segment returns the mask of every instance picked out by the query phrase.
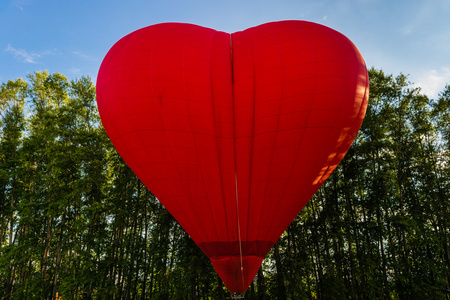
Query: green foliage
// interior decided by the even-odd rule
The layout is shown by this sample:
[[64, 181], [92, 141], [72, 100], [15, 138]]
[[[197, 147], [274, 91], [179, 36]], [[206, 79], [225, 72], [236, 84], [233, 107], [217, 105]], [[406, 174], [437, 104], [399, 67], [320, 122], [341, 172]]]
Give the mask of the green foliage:
[[[0, 299], [229, 299], [228, 292], [205, 256], [173, 218], [127, 167], [113, 147], [102, 127], [95, 103], [95, 87], [89, 77], [69, 81], [62, 73], [35, 72], [25, 81], [20, 79], [3, 83], [0, 89]], [[370, 69], [370, 98], [365, 121], [353, 145], [333, 174], [300, 213], [270, 252], [246, 294], [246, 299], [443, 299], [449, 296], [450, 254], [449, 230], [450, 224], [450, 85], [446, 86], [437, 99], [430, 99], [411, 86], [405, 75], [391, 76], [380, 70]]]

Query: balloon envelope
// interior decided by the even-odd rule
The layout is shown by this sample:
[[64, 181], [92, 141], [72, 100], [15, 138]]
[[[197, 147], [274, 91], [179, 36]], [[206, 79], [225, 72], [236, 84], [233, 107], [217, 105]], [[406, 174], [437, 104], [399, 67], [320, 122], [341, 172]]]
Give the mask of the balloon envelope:
[[136, 31], [119, 40], [110, 50], [102, 62], [97, 79], [97, 98], [100, 115], [105, 129], [116, 148], [127, 164], [176, 219], [209, 258], [230, 292], [245, 292], [257, 272], [264, 257], [302, 208], [337, 166], [349, 148], [363, 120], [368, 98], [368, 74], [362, 57], [351, 41], [341, 34], [325, 26], [303, 21], [280, 21], [261, 25], [231, 34], [190, 24], [174, 23], [157, 24]]

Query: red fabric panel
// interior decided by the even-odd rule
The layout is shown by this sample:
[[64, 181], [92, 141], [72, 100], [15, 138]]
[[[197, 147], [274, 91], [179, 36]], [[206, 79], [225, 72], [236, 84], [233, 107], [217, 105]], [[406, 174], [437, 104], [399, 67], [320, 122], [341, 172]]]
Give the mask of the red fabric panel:
[[302, 21], [284, 21], [260, 25], [237, 33], [229, 34], [190, 24], [168, 23], [150, 26], [134, 32], [117, 42], [107, 54], [101, 66], [97, 81], [97, 101], [103, 124], [111, 140], [120, 154], [133, 171], [171, 213], [211, 260], [217, 272], [231, 292], [244, 292], [258, 270], [263, 258], [293, 219], [335, 168], [349, 148], [362, 122], [368, 98], [368, 77], [364, 61], [356, 48], [345, 36], [324, 26]]

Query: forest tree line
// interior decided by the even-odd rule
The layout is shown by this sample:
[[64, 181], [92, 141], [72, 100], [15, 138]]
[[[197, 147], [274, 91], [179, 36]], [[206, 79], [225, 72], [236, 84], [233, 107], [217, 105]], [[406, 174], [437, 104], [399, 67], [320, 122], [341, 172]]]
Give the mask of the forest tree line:
[[[95, 86], [88, 76], [70, 80], [58, 73], [36, 72], [24, 79], [10, 80], [1, 84], [0, 95], [0, 299], [228, 299], [229, 295], [207, 258], [172, 217], [124, 163], [110, 142], [101, 124], [95, 102]], [[436, 99], [430, 99], [413, 86], [403, 74], [394, 76], [372, 68], [370, 72], [370, 99], [364, 123], [350, 150], [336, 170], [301, 212], [269, 253], [246, 294], [247, 299], [450, 299], [450, 85], [446, 86]]]

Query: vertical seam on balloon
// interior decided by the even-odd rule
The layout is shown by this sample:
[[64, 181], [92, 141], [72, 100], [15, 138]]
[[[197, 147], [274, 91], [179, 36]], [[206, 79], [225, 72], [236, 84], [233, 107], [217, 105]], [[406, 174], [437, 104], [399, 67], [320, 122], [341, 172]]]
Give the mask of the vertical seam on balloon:
[[[259, 229], [261, 225], [261, 221], [262, 219], [261, 215], [262, 215], [263, 208], [265, 205], [266, 200], [266, 196], [267, 188], [269, 184], [269, 177], [268, 177], [264, 188], [264, 194], [262, 200], [262, 204], [260, 205], [260, 209], [259, 214], [257, 214], [259, 217], [258, 224], [255, 229], [256, 229], [256, 236], [255, 240], [258, 240], [258, 236]], [[273, 147], [270, 163], [268, 176], [271, 176], [270, 175], [270, 171], [271, 169], [273, 156], [274, 152], [274, 148]], [[256, 101], [256, 76], [254, 76], [254, 83], [255, 91], [254, 89], [255, 97], [255, 103]], [[257, 116], [254, 116], [254, 120], [256, 117]], [[277, 129], [278, 127], [278, 122], [277, 124]], [[256, 62], [254, 62], [255, 64], [256, 66]], [[269, 237], [269, 235], [266, 236]]]
[[[253, 167], [254, 152], [253, 154], [254, 148], [255, 124], [256, 98], [255, 87], [256, 89], [255, 63], [254, 58], [255, 57], [251, 56], [252, 60], [253, 77], [252, 100], [253, 106], [252, 117], [251, 150], [250, 148], [249, 159], [250, 164], [249, 167], [249, 174], [248, 201], [247, 210], [248, 214], [247, 221], [247, 230], [246, 234], [247, 248], [247, 255], [249, 255], [248, 250], [250, 238], [249, 240], [250, 217], [250, 212], [252, 196], [251, 198], [252, 185]], [[251, 40], [246, 31], [244, 31], [240, 34], [244, 35], [244, 33], [247, 37], [248, 42], [251, 49], [251, 53], [254, 53], [252, 45]], [[258, 252], [258, 244], [256, 243], [257, 239], [257, 232], [255, 232], [255, 240], [254, 238], [255, 244], [254, 244], [256, 255]]]
[[[275, 141], [273, 145], [269, 167], [269, 173], [266, 184], [264, 190], [263, 202], [262, 203], [260, 212], [259, 216], [259, 220], [257, 228], [257, 232], [258, 232], [261, 225], [261, 222], [263, 218], [261, 217], [263, 208], [264, 207], [267, 200], [267, 192], [269, 184], [269, 179], [273, 164], [272, 162], [274, 157], [276, 141], [278, 134], [279, 125], [280, 121], [280, 115], [282, 103], [282, 101], [280, 101], [278, 117], [277, 123], [277, 127], [275, 131]], [[270, 31], [275, 38], [278, 38], [273, 29], [269, 28], [265, 31]], [[281, 85], [280, 99], [282, 99], [283, 91], [283, 85]], [[284, 76], [284, 70], [282, 70], [282, 79]], [[279, 51], [279, 55], [282, 56], [281, 51]], [[268, 239], [269, 237], [270, 239], [270, 235], [266, 235]], [[258, 233], [256, 239], [257, 241], [258, 239]], [[283, 65], [283, 62], [281, 62], [281, 65]], [[255, 83], [255, 89], [256, 87], [256, 81]], [[256, 80], [256, 75], [255, 77], [255, 82]], [[283, 82], [283, 80], [280, 81]]]
[[[200, 174], [204, 190], [205, 196], [207, 198], [208, 198], [208, 194], [205, 182], [204, 177], [203, 171], [200, 163], [201, 159], [197, 147], [194, 148], [198, 151], [196, 151], [197, 156], [197, 160]], [[205, 201], [209, 204], [208, 205], [212, 220], [214, 223], [214, 227], [216, 234], [217, 240], [218, 238], [218, 234], [217, 230], [216, 221], [214, 218], [214, 214], [213, 214], [211, 205], [210, 201]], [[183, 78], [184, 90], [186, 94], [186, 83], [184, 79]], [[192, 135], [194, 144], [194, 146], [196, 146], [194, 135]], [[208, 238], [208, 234], [205, 229], [205, 238]], [[191, 132], [193, 133], [192, 123], [189, 123], [191, 128]], [[189, 34], [195, 30], [194, 27], [189, 33], [187, 36], [189, 36]], [[183, 58], [183, 69], [184, 67], [184, 56]], [[183, 71], [183, 77], [185, 77], [185, 73]], [[200, 215], [199, 217], [198, 215], [199, 219], [201, 219]], [[202, 226], [203, 229], [206, 226]], [[211, 46], [212, 48], [212, 44], [211, 42]]]
[[[283, 103], [284, 85], [284, 80], [285, 75], [283, 65], [284, 67], [284, 63], [283, 54], [280, 48], [280, 43], [276, 43], [280, 60], [281, 69], [282, 71], [281, 80], [280, 103], [278, 108], [278, 112], [277, 127], [275, 133], [275, 141], [272, 150], [269, 169], [269, 176], [272, 172], [274, 155], [275, 153], [275, 149], [276, 143], [278, 136], [280, 121], [281, 108]], [[266, 200], [268, 187], [269, 185], [269, 177], [265, 188], [264, 194], [264, 198], [263, 207]], [[275, 39], [279, 40], [278, 36], [274, 29], [269, 27], [267, 30], [271, 32]], [[277, 205], [273, 213], [272, 218], [273, 221], [278, 210], [279, 205]], [[260, 221], [258, 227], [261, 223], [262, 218], [260, 214]], [[272, 222], [268, 222], [268, 224], [273, 224]], [[280, 201], [283, 199], [279, 199], [276, 201]], [[270, 235], [267, 236], [270, 238]]]
[[[213, 113], [212, 111], [213, 118], [213, 122], [214, 130], [216, 135], [215, 137], [218, 156], [217, 155], [218, 160], [219, 172], [221, 188], [222, 196], [222, 206], [225, 218], [225, 225], [228, 244], [227, 242], [227, 246], [229, 247], [230, 241], [228, 229], [228, 222], [225, 201], [225, 197], [223, 181], [222, 168], [222, 155], [221, 153], [222, 137], [220, 133], [217, 129], [218, 123], [216, 120], [216, 110], [214, 97], [213, 74], [213, 65], [212, 58], [214, 54], [214, 39], [219, 32], [215, 31], [212, 40], [211, 52], [210, 75], [211, 95], [212, 105]], [[216, 228], [216, 232], [218, 237], [217, 240], [218, 242], [222, 241], [219, 238], [217, 231], [217, 225]], [[221, 115], [219, 112], [219, 123], [221, 120]]]
[[[190, 204], [191, 209], [192, 207], [193, 214], [196, 218], [198, 223], [203, 230], [204, 238], [207, 236], [206, 230], [204, 228], [202, 220], [195, 209], [190, 193], [187, 193], [186, 188], [184, 182], [184, 180], [180, 180], [181, 184], [180, 184], [184, 191], [186, 198], [189, 200]], [[186, 45], [189, 34], [195, 29], [193, 27], [186, 35], [185, 37], [182, 54], [182, 68], [183, 80], [182, 82], [185, 89], [185, 81], [184, 76], [185, 78], [184, 69], [184, 49]], [[196, 226], [192, 226], [192, 231], [196, 232], [198, 237], [201, 241], [197, 243], [201, 243], [203, 240], [198, 231], [197, 230]], [[182, 173], [178, 168], [176, 163], [175, 165], [181, 177]], [[167, 138], [167, 134], [165, 128], [164, 130], [165, 135], [168, 143], [169, 145], [169, 141]], [[175, 158], [175, 156], [172, 151], [170, 146], [169, 148], [173, 158]], [[191, 131], [192, 133], [192, 129], [191, 127]], [[193, 224], [192, 221], [191, 224]]]
[[[198, 238], [201, 238], [199, 234], [194, 225], [194, 223], [190, 218], [188, 219], [191, 225], [192, 231], [196, 231], [195, 232]], [[168, 145], [170, 144], [168, 139], [167, 137], [167, 133], [165, 127], [166, 126], [163, 126], [163, 130], [166, 141]], [[186, 196], [189, 198], [189, 196], [186, 192], [186, 190], [184, 186], [184, 184], [180, 184], [182, 187], [184, 191]], [[171, 147], [168, 148], [171, 150], [169, 150], [171, 154], [174, 161], [175, 161], [175, 157], [171, 149]], [[149, 65], [150, 71], [149, 69], [150, 74], [152, 73], [151, 70], [151, 58], [149, 61]], [[157, 35], [158, 36], [160, 36], [162, 34], [163, 30], [160, 29]], [[177, 166], [177, 170], [181, 178], [181, 173]], [[161, 120], [162, 124], [164, 124], [164, 121], [162, 117]], [[152, 49], [156, 44], [158, 43], [153, 43]], [[151, 84], [153, 88], [153, 81], [151, 81]], [[161, 100], [161, 95], [159, 95], [159, 99]], [[154, 52], [152, 51], [150, 51], [150, 54]], [[149, 153], [148, 155], [151, 157], [151, 156]], [[197, 218], [198, 220], [198, 216], [196, 216]], [[156, 41], [156, 36], [155, 39]]]
[[[222, 195], [222, 200], [225, 218], [226, 225], [227, 239], [228, 243], [227, 244], [229, 252], [231, 250], [230, 241], [230, 235], [228, 223], [228, 219], [226, 203], [225, 194], [225, 190], [223, 182], [223, 180], [222, 167], [220, 173], [221, 177]], [[230, 73], [231, 77], [230, 79], [232, 84], [233, 78], [232, 68], [233, 68], [232, 64], [231, 43], [230, 46]], [[231, 87], [231, 100], [233, 106], [234, 104], [233, 97], [233, 84]], [[221, 167], [222, 162], [221, 159], [219, 162]], [[230, 38], [231, 41], [231, 34], [229, 34]], [[234, 118], [234, 113], [233, 116]]]
[[[301, 24], [296, 24], [296, 25], [308, 38], [310, 42], [311, 48], [315, 49], [314, 48], [314, 46], [309, 35], [307, 34]], [[307, 124], [309, 120], [312, 110], [313, 105], [315, 98], [316, 93], [313, 93], [313, 98], [310, 105], [311, 108], [308, 113], [305, 124]], [[297, 153], [299, 153], [302, 146], [303, 140], [305, 135], [305, 131], [302, 136], [300, 141], [299, 141]], [[275, 211], [272, 215], [272, 220], [274, 220], [275, 219], [278, 212], [278, 207], [279, 209], [280, 205], [278, 205]], [[280, 229], [276, 227], [272, 227], [272, 230], [268, 232], [270, 233], [268, 235], [269, 237], [273, 235], [274, 230]], [[314, 51], [312, 51], [315, 59], [316, 73], [317, 75], [317, 58]], [[280, 201], [282, 201], [286, 194], [286, 189], [287, 188], [283, 189], [283, 194], [279, 200]], [[292, 163], [291, 167], [290, 174], [292, 173], [297, 160], [296, 160]], [[279, 236], [278, 237], [278, 232], [275, 231], [277, 240], [278, 240]], [[315, 85], [315, 89], [317, 86], [317, 80], [316, 78]], [[299, 157], [298, 155], [295, 157]], [[285, 230], [284, 228], [283, 231]]]
[[234, 145], [234, 161], [235, 177], [236, 199], [236, 214], [237, 222], [238, 240], [240, 255], [240, 263], [241, 267], [240, 270], [242, 279], [242, 288], [245, 292], [244, 279], [243, 257], [242, 248], [241, 235], [240, 230], [239, 209], [238, 190], [237, 167], [236, 139], [236, 123], [235, 112], [234, 77], [234, 72], [233, 49], [232, 36], [230, 33], [230, 56], [231, 64], [232, 86], [232, 91], [233, 111], [233, 115], [234, 139], [233, 137]]
[[[219, 235], [217, 229], [216, 221], [217, 221], [214, 217], [213, 208], [212, 210], [211, 202], [213, 201], [209, 201], [208, 196], [208, 192], [206, 186], [204, 175], [203, 171], [200, 165], [200, 156], [198, 152], [197, 153], [197, 158], [199, 163], [200, 171], [201, 176], [205, 195], [208, 201], [207, 202], [209, 207], [210, 215], [211, 213], [211, 218], [213, 222], [217, 240], [219, 240]], [[212, 83], [212, 78], [211, 74], [212, 68], [212, 54], [213, 56], [212, 50], [214, 37], [217, 32], [214, 32], [214, 33], [210, 41], [211, 50], [210, 55], [210, 73], [211, 85]], [[214, 118], [214, 104], [213, 91], [211, 94], [211, 102], [212, 100], [211, 106], [213, 118]]]

